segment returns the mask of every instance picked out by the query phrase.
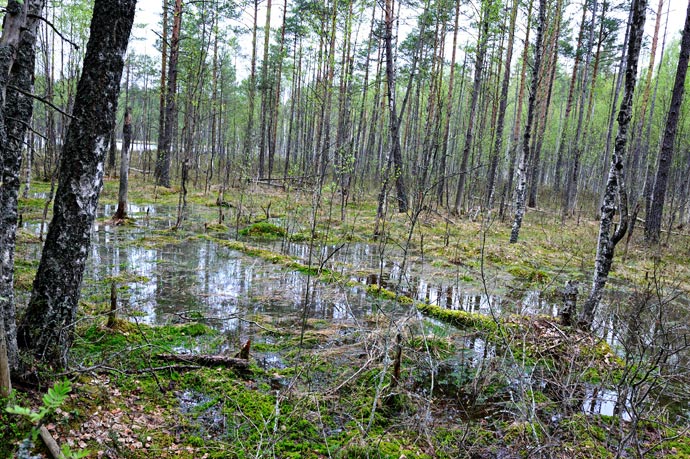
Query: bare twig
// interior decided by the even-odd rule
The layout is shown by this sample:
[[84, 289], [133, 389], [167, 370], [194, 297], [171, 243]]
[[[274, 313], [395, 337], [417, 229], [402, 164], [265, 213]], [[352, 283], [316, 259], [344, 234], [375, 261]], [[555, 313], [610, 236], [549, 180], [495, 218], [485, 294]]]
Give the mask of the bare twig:
[[39, 15], [31, 14], [30, 13], [26, 16], [30, 18], [38, 19], [44, 22], [64, 41], [68, 43], [77, 50], [81, 49], [78, 45], [67, 38], [47, 19]]
[[73, 120], [77, 118], [61, 109], [51, 102], [44, 98], [40, 96], [34, 94], [12, 85], [7, 85], [7, 88], [34, 99], [39, 101], [48, 106], [52, 108], [64, 116], [65, 116]]

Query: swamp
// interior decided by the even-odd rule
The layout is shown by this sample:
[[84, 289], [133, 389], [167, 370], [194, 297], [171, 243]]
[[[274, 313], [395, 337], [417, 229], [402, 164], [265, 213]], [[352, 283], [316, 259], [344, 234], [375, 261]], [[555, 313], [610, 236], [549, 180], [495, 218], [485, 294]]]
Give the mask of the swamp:
[[690, 1], [674, 0], [283, 0], [159, 0], [0, 0], [3, 22], [0, 37], [0, 459], [152, 458], [473, 459], [690, 458], [690, 103], [685, 96], [690, 58]]
[[[317, 214], [312, 213], [310, 194], [298, 189], [280, 191], [253, 182], [233, 190], [228, 202], [243, 202], [242, 207], [218, 207], [212, 194], [193, 193], [183, 227], [175, 228], [178, 195], [135, 180], [125, 224], [112, 221], [116, 184], [108, 180], [93, 230], [69, 372], [73, 392], [46, 425], [58, 441], [90, 451], [94, 457], [467, 457], [518, 457], [535, 453], [544, 457], [607, 457], [620, 449], [641, 448], [649, 457], [681, 456], [690, 450], [688, 435], [687, 351], [683, 342], [689, 269], [667, 252], [657, 260], [643, 249], [633, 249], [615, 271], [615, 280], [598, 313], [596, 334], [578, 332], [559, 324], [564, 279], [587, 279], [592, 251], [578, 241], [596, 239], [596, 224], [588, 220], [559, 233], [559, 216], [545, 212], [528, 217], [523, 228], [529, 244], [505, 245], [509, 228], [498, 220], [448, 221], [433, 212], [424, 213], [411, 238], [404, 217], [393, 213], [384, 238], [371, 236], [376, 213], [372, 203], [351, 204], [344, 222], [328, 196]], [[40, 256], [42, 213], [50, 184], [33, 183], [31, 198], [21, 200], [22, 223], [18, 230], [18, 301], [26, 301]], [[633, 308], [645, 316], [668, 315], [666, 330], [644, 330], [634, 342], [630, 334]], [[199, 365], [191, 356], [235, 356], [250, 342], [249, 366]], [[2, 431], [9, 444], [22, 429], [3, 415], [16, 428]], [[676, 245], [690, 251], [690, 237], [678, 233]], [[161, 358], [172, 353], [180, 358], [172, 363]], [[219, 212], [233, 225], [218, 224]], [[24, 404], [41, 394], [28, 391]], [[314, 238], [304, 235], [313, 224]]]

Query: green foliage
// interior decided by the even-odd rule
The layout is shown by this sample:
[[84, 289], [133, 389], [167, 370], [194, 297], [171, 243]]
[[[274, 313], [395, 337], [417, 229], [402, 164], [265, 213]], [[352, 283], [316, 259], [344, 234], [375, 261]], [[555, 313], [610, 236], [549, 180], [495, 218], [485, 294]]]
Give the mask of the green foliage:
[[[71, 383], [67, 380], [63, 380], [55, 383], [42, 398], [43, 405], [36, 410], [15, 404], [6, 408], [7, 413], [18, 415], [28, 419], [32, 425], [29, 433], [30, 439], [30, 444], [36, 442], [45, 417], [52, 413], [64, 403], [68, 399], [68, 395], [71, 390]], [[66, 443], [61, 450], [63, 459], [80, 459], [88, 456], [89, 451], [72, 451]]]
[[[0, 410], [0, 458], [12, 457], [14, 446], [25, 434], [25, 430], [21, 419], [4, 410]], [[7, 406], [8, 399], [0, 396], [0, 406]]]
[[[29, 408], [15, 405], [6, 408], [7, 412], [27, 417], [31, 422], [39, 427], [41, 422], [45, 416], [52, 412], [63, 404], [71, 390], [71, 383], [66, 380], [56, 383], [42, 398], [43, 404], [37, 412]], [[33, 433], [34, 439], [38, 432]]]

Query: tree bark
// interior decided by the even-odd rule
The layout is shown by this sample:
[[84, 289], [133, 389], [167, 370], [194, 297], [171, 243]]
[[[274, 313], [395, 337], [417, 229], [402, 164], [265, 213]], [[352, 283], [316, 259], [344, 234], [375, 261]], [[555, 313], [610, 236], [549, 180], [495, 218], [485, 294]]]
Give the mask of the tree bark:
[[453, 210], [454, 214], [460, 214], [462, 210], [462, 205], [467, 177], [467, 164], [475, 130], [475, 122], [477, 106], [482, 80], [484, 61], [486, 55], [489, 29], [490, 11], [492, 7], [491, 0], [483, 0], [482, 5], [480, 27], [475, 64], [472, 94], [469, 110], [469, 117], [459, 172], [458, 183]]
[[582, 152], [582, 143], [584, 116], [586, 108], [587, 92], [589, 89], [589, 76], [590, 66], [594, 37], [594, 23], [596, 18], [597, 6], [597, 0], [594, 0], [592, 8], [592, 19], [585, 57], [585, 62], [582, 70], [583, 72], [580, 96], [578, 116], [576, 131], [573, 143], [573, 154], [570, 173], [566, 180], [564, 198], [562, 212], [562, 222], [569, 215], [573, 215], [578, 189], [578, 182], [580, 171]]
[[546, 14], [546, 0], [539, 0], [539, 18], [537, 28], [537, 34], [535, 48], [535, 55], [532, 73], [531, 87], [528, 102], [528, 114], [523, 139], [522, 151], [518, 165], [518, 182], [516, 187], [515, 206], [515, 215], [511, 231], [510, 243], [517, 243], [525, 211], [527, 184], [527, 159], [529, 155], [530, 147], [530, 140], [535, 108], [536, 97], [539, 81], [540, 66], [541, 62], [543, 32]]
[[[635, 89], [638, 63], [645, 21], [647, 0], [634, 0], [632, 7], [632, 16], [629, 34], [628, 53], [626, 65], [624, 94], [618, 114], [618, 129], [601, 210], [601, 216], [596, 258], [591, 290], [578, 321], [578, 326], [582, 329], [590, 329], [593, 324], [595, 312], [602, 297], [612, 264], [616, 244], [621, 240], [627, 229], [628, 219], [627, 195], [624, 179], [624, 158], [628, 137], [629, 124], [632, 116], [634, 89]], [[614, 228], [614, 218], [617, 210], [621, 216], [618, 225]]]
[[103, 183], [103, 169], [109, 134], [114, 124], [125, 54], [136, 7], [136, 0], [95, 0], [82, 75], [78, 84], [73, 113], [74, 117], [68, 128], [62, 155], [53, 218], [50, 224], [28, 307], [18, 330], [18, 340], [21, 347], [53, 367], [60, 368], [65, 366], [78, 306], [81, 282], [90, 246], [90, 233]]
[[154, 176], [157, 182], [160, 176], [164, 158], [162, 156], [165, 125], [166, 99], [167, 77], [168, 40], [168, 0], [163, 0], [162, 19], [161, 48], [161, 70], [160, 83], [159, 106], [158, 136], [156, 162], [154, 172]]
[[113, 220], [122, 220], [127, 218], [128, 175], [130, 159], [130, 148], [132, 137], [132, 125], [131, 110], [128, 106], [125, 110], [125, 115], [123, 129], [123, 138], [120, 169], [120, 176], [118, 196], [118, 204], [117, 209], [113, 217]]
[[562, 180], [561, 178], [563, 166], [563, 150], [567, 138], [569, 121], [574, 99], [574, 93], [577, 80], [579, 65], [581, 58], [582, 41], [584, 36], [586, 15], [587, 11], [586, 2], [584, 3], [582, 17], [579, 29], [572, 74], [570, 81], [563, 123], [559, 142], [556, 147], [556, 159], [554, 187], [557, 192], [560, 190]]
[[261, 92], [260, 122], [259, 125], [260, 132], [259, 141], [259, 147], [258, 170], [259, 178], [265, 178], [265, 163], [268, 132], [267, 123], [270, 116], [269, 110], [269, 106], [271, 98], [271, 85], [268, 80], [269, 51], [270, 35], [270, 25], [272, 4], [272, 0], [267, 0], [266, 7], [266, 17], [264, 29], [264, 45], [260, 84]]
[[454, 112], [452, 109], [453, 105], [452, 103], [453, 99], [455, 78], [455, 70], [457, 43], [459, 28], [460, 6], [460, 2], [457, 0], [455, 8], [451, 57], [451, 66], [449, 75], [445, 117], [443, 129], [443, 135], [441, 149], [437, 188], [436, 193], [436, 199], [439, 206], [443, 206], [446, 187], [446, 174], [450, 129], [451, 118]]
[[173, 14], [173, 26], [171, 34], [170, 53], [167, 80], [166, 98], [165, 107], [165, 120], [163, 134], [159, 148], [158, 161], [157, 167], [158, 173], [156, 179], [157, 185], [169, 188], [170, 184], [171, 151], [174, 126], [177, 122], [177, 83], [180, 40], [181, 24], [183, 11], [182, 6], [182, 0], [175, 0], [175, 8]]
[[493, 206], [495, 191], [496, 172], [498, 167], [499, 156], [503, 147], [503, 135], [505, 124], [505, 113], [507, 108], [508, 96], [510, 81], [512, 59], [516, 20], [519, 1], [513, 0], [510, 19], [508, 43], [507, 44], [504, 73], [501, 89], [494, 147], [487, 180], [486, 199], [485, 206], [490, 210]]
[[[0, 361], [0, 371], [9, 373], [9, 369], [16, 369], [19, 361], [16, 334], [16, 311], [14, 301], [14, 262], [15, 240], [18, 217], [18, 197], [21, 179], [21, 167], [24, 139], [33, 111], [33, 99], [24, 94], [33, 92], [33, 78], [35, 63], [35, 45], [39, 21], [37, 17], [43, 8], [44, 0], [33, 0], [24, 4], [26, 10], [13, 2], [9, 3], [3, 35], [0, 39], [0, 68], [2, 72], [0, 82], [2, 94], [0, 114], [0, 289], [0, 336]], [[21, 90], [23, 93], [7, 88], [8, 84]], [[16, 22], [22, 22], [22, 26], [16, 27]], [[27, 12], [33, 16], [27, 18]], [[8, 367], [3, 368], [7, 362]]]
[[248, 97], [248, 115], [243, 150], [244, 155], [243, 160], [245, 167], [249, 167], [254, 146], [254, 112], [256, 88], [256, 56], [258, 9], [259, 0], [254, 0], [254, 9], [252, 35], [252, 47], [251, 68], [249, 80]]
[[393, 37], [393, 24], [394, 20], [393, 7], [393, 0], [386, 0], [385, 7], [385, 35], [384, 39], [385, 43], [386, 66], [387, 91], [389, 110], [389, 115], [391, 146], [391, 156], [393, 164], [393, 172], [395, 180], [397, 193], [398, 209], [401, 214], [408, 211], [408, 198], [403, 173], [402, 155], [400, 143], [399, 124], [399, 118], [397, 112], [395, 93], [395, 68], [392, 43]]
[[[502, 221], [505, 214], [505, 199], [511, 199], [507, 195], [513, 188], [513, 184], [515, 173], [515, 162], [520, 136], [520, 128], [522, 115], [527, 72], [527, 65], [529, 46], [523, 46], [521, 70], [520, 71], [520, 82], [516, 89], [516, 96], [517, 102], [515, 106], [515, 112], [513, 129], [509, 155], [508, 182], [503, 188], [499, 213]], [[524, 43], [528, 43], [529, 39], [532, 21], [533, 1], [530, 1], [528, 6], [527, 21]]]
[[658, 243], [660, 233], [663, 211], [671, 164], [673, 157], [673, 151], [679, 117], [684, 94], [685, 83], [690, 57], [690, 3], [689, 1], [682, 37], [680, 53], [673, 90], [660, 153], [658, 163], [656, 179], [653, 193], [650, 213], [646, 219], [645, 235], [647, 242]]

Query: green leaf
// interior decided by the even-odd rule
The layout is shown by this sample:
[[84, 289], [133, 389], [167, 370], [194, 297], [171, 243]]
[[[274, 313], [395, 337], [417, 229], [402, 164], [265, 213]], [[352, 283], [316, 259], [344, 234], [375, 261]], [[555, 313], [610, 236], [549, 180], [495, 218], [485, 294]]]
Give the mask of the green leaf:
[[61, 454], [62, 458], [67, 459], [80, 459], [84, 458], [88, 456], [90, 452], [88, 450], [78, 451], [72, 451], [68, 445], [64, 444], [61, 449]]
[[9, 406], [6, 408], [6, 412], [13, 414], [21, 415], [23, 416], [30, 417], [34, 412], [28, 408], [19, 406], [17, 405], [13, 405], [15, 406]]
[[68, 394], [71, 390], [71, 383], [66, 380], [64, 381], [58, 382], [51, 388], [48, 391], [43, 397], [43, 402], [45, 407], [50, 410], [54, 410], [63, 404], [66, 399]]

